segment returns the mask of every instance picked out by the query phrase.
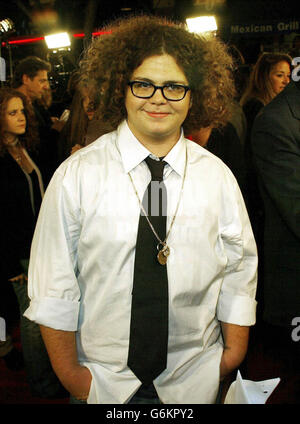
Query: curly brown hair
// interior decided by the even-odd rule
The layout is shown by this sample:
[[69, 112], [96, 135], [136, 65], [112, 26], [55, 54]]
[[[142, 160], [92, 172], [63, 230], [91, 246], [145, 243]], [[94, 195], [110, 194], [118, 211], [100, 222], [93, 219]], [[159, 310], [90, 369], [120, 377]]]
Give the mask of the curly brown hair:
[[230, 116], [230, 106], [235, 95], [235, 89], [232, 74], [232, 58], [227, 52], [227, 46], [215, 37], [206, 37], [189, 32], [183, 24], [172, 22], [164, 18], [143, 15], [117, 20], [103, 29], [110, 34], [103, 35], [93, 40], [90, 46], [85, 53], [80, 65], [82, 79], [89, 81], [91, 95], [97, 107], [96, 115], [107, 132], [114, 130], [127, 116], [125, 105], [125, 96], [128, 83], [134, 70], [141, 65], [144, 60], [150, 56], [167, 54], [172, 56], [187, 78], [192, 94], [192, 106], [183, 125], [186, 135], [203, 127], [219, 127], [225, 125]]
[[28, 150], [36, 150], [39, 140], [36, 120], [35, 120], [33, 108], [28, 102], [25, 96], [20, 92], [16, 90], [9, 88], [1, 88], [0, 91], [0, 156], [4, 155], [7, 149], [4, 143], [4, 128], [5, 118], [8, 102], [13, 98], [20, 98], [23, 102], [26, 120], [26, 130], [25, 134], [19, 136], [20, 143]]

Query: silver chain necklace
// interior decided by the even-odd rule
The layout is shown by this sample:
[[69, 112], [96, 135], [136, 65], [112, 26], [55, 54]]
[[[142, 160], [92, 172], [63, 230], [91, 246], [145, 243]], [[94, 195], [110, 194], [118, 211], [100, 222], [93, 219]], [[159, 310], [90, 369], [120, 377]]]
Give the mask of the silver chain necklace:
[[167, 233], [164, 241], [161, 240], [149, 219], [147, 214], [141, 201], [131, 175], [130, 172], [128, 173], [137, 198], [140, 206], [142, 210], [153, 233], [158, 241], [157, 248], [158, 252], [157, 257], [158, 262], [162, 265], [165, 265], [170, 254], [170, 249], [167, 244], [167, 240], [174, 223], [178, 210], [182, 195], [183, 191], [184, 184], [186, 176], [187, 164], [187, 148], [186, 146], [185, 164], [184, 173], [180, 193], [175, 212], [172, 219], [169, 229]]

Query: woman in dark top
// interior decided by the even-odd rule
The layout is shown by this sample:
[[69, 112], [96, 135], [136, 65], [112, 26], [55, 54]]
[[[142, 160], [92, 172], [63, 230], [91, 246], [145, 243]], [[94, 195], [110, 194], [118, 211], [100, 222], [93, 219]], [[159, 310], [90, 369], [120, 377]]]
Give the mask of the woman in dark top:
[[[37, 217], [44, 192], [44, 186], [41, 172], [37, 165], [38, 161], [38, 149], [39, 141], [34, 123], [33, 112], [22, 93], [8, 88], [1, 88], [0, 93], [0, 197], [1, 201], [0, 214], [0, 241], [1, 253], [0, 258], [1, 284], [0, 305], [5, 315], [5, 305], [9, 291], [6, 285], [11, 284], [18, 300], [21, 317], [20, 321], [22, 350], [29, 384], [34, 395], [45, 397], [54, 395], [61, 386], [53, 372], [37, 325], [23, 317], [23, 313], [27, 306], [29, 301], [27, 293], [27, 271], [29, 259], [31, 242]], [[9, 344], [10, 340], [8, 336], [4, 353], [4, 357], [16, 350]]]
[[280, 53], [262, 53], [253, 68], [250, 75], [248, 86], [240, 101], [247, 121], [247, 131], [245, 143], [246, 179], [247, 200], [248, 199], [247, 205], [254, 233], [258, 242], [261, 233], [263, 220], [262, 215], [262, 205], [258, 191], [255, 171], [252, 161], [251, 136], [252, 127], [255, 119], [262, 108], [266, 105], [277, 95], [281, 92], [290, 81], [290, 77], [292, 64], [292, 59], [288, 54]]
[[[286, 86], [290, 82], [290, 78], [292, 65], [292, 59], [288, 54], [280, 53], [262, 53], [254, 66], [250, 75], [248, 86], [240, 101], [247, 121], [247, 128], [245, 144], [246, 185], [246, 194], [245, 199], [253, 231], [257, 244], [259, 258], [262, 258], [264, 221], [264, 216], [263, 203], [259, 191], [256, 172], [252, 159], [251, 136], [252, 128], [256, 117], [265, 105], [271, 102]], [[262, 301], [262, 291], [263, 283], [262, 278], [263, 272], [262, 265], [263, 261], [259, 259], [259, 282], [257, 291], [258, 309], [258, 319], [263, 308]]]
[[[26, 117], [30, 112], [25, 112], [26, 99], [21, 93], [8, 89], [0, 89], [0, 185], [1, 207], [0, 216], [1, 228], [1, 241], [5, 243], [5, 248], [1, 256], [1, 264], [2, 274], [12, 281], [20, 281], [26, 279], [21, 261], [29, 258], [29, 251], [36, 219], [44, 192], [43, 182], [41, 173], [35, 162], [38, 139], [30, 120]], [[28, 127], [26, 132], [26, 122]]]

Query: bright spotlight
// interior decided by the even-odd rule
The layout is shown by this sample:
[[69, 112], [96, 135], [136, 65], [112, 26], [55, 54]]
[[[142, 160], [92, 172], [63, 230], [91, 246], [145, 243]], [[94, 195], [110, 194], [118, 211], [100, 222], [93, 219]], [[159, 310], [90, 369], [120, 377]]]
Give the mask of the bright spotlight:
[[5, 19], [0, 21], [0, 33], [5, 34], [10, 32], [14, 30], [14, 25], [13, 21], [9, 18], [7, 18]]
[[191, 18], [186, 19], [187, 26], [189, 31], [192, 32], [199, 33], [216, 31], [217, 29], [217, 25], [216, 20], [214, 16], [203, 16], [199, 17]]
[[64, 33], [59, 33], [45, 36], [45, 41], [47, 45], [48, 49], [58, 49], [68, 47], [72, 44], [71, 43], [69, 36], [67, 32], [62, 32]]

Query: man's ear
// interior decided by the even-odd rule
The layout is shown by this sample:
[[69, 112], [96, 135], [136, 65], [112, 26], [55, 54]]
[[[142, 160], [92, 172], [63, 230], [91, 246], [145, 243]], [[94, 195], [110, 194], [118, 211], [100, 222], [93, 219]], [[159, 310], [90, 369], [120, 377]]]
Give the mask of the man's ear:
[[28, 75], [24, 74], [22, 76], [22, 81], [23, 85], [27, 85], [28, 81], [30, 78]]
[[191, 109], [193, 103], [192, 96], [190, 96], [189, 109]]

